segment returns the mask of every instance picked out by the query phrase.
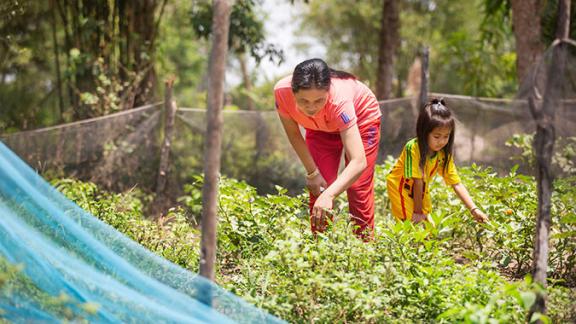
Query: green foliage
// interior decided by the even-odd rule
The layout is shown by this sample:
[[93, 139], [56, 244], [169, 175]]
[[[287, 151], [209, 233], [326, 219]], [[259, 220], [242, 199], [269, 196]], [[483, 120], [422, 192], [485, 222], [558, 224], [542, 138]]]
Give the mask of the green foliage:
[[[271, 61], [281, 63], [284, 59], [282, 50], [275, 45], [266, 42], [263, 22], [259, 17], [257, 6], [262, 0], [239, 0], [234, 2], [230, 16], [230, 26], [228, 44], [230, 49], [236, 53], [249, 53], [259, 63], [263, 58], [268, 57]], [[198, 37], [207, 39], [212, 33], [212, 1], [195, 1], [194, 5], [191, 12], [192, 22], [192, 26]]]
[[142, 78], [134, 72], [127, 72], [126, 81], [122, 81], [117, 73], [111, 69], [102, 56], [92, 61], [87, 61], [87, 56], [81, 54], [80, 50], [75, 48], [71, 50], [71, 64], [66, 72], [67, 78], [72, 78], [78, 74], [78, 70], [89, 70], [82, 72], [92, 76], [94, 83], [94, 88], [80, 93], [79, 99], [83, 106], [88, 110], [90, 115], [95, 116], [102, 116], [122, 110], [126, 100], [126, 96], [121, 95], [131, 92], [136, 79]]
[[[303, 196], [291, 197], [285, 195], [287, 191], [280, 187], [276, 187], [278, 195], [259, 196], [254, 188], [242, 181], [224, 178], [219, 188], [219, 251], [225, 251], [224, 257], [233, 260], [261, 256], [267, 253], [273, 244], [274, 238], [278, 232], [283, 230], [289, 222], [298, 227], [299, 220], [307, 217]], [[181, 200], [196, 216], [200, 216], [202, 201], [201, 195], [203, 182], [203, 178], [196, 176], [196, 182], [185, 187], [187, 195]]]
[[[283, 130], [280, 125], [275, 111], [256, 113], [247, 112], [243, 114], [227, 114], [225, 110], [224, 127], [226, 131], [224, 135], [222, 144], [221, 169], [224, 175], [236, 179], [243, 180], [257, 187], [260, 193], [276, 192], [274, 185], [278, 185], [288, 188], [300, 188], [304, 185], [303, 170], [289, 159], [289, 152], [285, 150], [291, 150], [284, 138]], [[174, 160], [171, 171], [178, 183], [183, 184], [195, 181], [193, 175], [203, 170], [204, 131], [202, 121], [204, 117], [201, 113], [190, 112], [182, 116], [187, 125], [182, 125], [190, 128], [185, 131], [179, 132], [179, 136], [175, 137], [172, 143], [172, 149]], [[174, 186], [176, 190], [181, 190], [181, 186]]]
[[[82, 1], [53, 1], [11, 0], [0, 4], [0, 102], [0, 133], [37, 128], [82, 118], [107, 114], [141, 104], [139, 100], [145, 97], [149, 100], [162, 97], [163, 87], [154, 85], [162, 82], [168, 75], [177, 75], [175, 90], [179, 106], [201, 107], [206, 103], [204, 86], [207, 61], [206, 42], [197, 40], [190, 25], [189, 16], [192, 1], [148, 1], [145, 8], [140, 2]], [[150, 38], [144, 39], [137, 27], [151, 31]], [[58, 72], [60, 72], [61, 90], [58, 89]], [[160, 16], [160, 6], [164, 5], [164, 15]], [[58, 103], [61, 95], [62, 106]]]
[[188, 220], [182, 210], [177, 208], [170, 210], [166, 216], [156, 221], [150, 220], [143, 217], [143, 201], [150, 201], [150, 197], [144, 196], [141, 192], [134, 190], [121, 194], [110, 193], [102, 190], [92, 183], [68, 179], [53, 181], [55, 187], [85, 210], [114, 227], [118, 230], [152, 251], [183, 267], [194, 271], [198, 269], [199, 242], [200, 236], [198, 231]]
[[[33, 279], [27, 276], [24, 271], [24, 266], [20, 264], [13, 265], [0, 255], [0, 297], [3, 301], [3, 306], [8, 305], [17, 306], [18, 301], [24, 300], [28, 303], [37, 305], [42, 309], [64, 320], [82, 323], [87, 322], [83, 319], [98, 312], [99, 305], [91, 302], [80, 302], [68, 294], [62, 293], [57, 296], [50, 295], [39, 288]], [[0, 308], [0, 323], [4, 323], [3, 316], [3, 310]]]
[[[514, 277], [520, 277], [528, 273], [531, 267], [536, 219], [537, 201], [535, 178], [515, 173], [514, 168], [507, 176], [499, 176], [490, 169], [484, 169], [474, 165], [470, 168], [462, 168], [460, 172], [466, 186], [475, 200], [489, 215], [491, 220], [488, 224], [472, 226], [455, 220], [451, 229], [446, 229], [456, 240], [453, 247], [454, 251], [471, 259], [493, 260], [502, 271]], [[550, 270], [549, 277], [559, 279], [570, 285], [576, 284], [576, 277], [570, 269], [576, 268], [576, 227], [573, 220], [576, 210], [573, 206], [576, 193], [574, 186], [576, 178], [559, 178], [554, 184], [554, 193], [552, 199], [552, 220], [549, 263]], [[445, 222], [460, 214], [466, 215], [463, 207], [444, 187], [434, 187], [431, 194], [435, 201], [447, 201], [449, 204], [439, 204], [435, 214]], [[470, 217], [465, 217], [470, 223]]]
[[[462, 3], [456, 9], [466, 13], [459, 19], [466, 19], [461, 28], [451, 31], [447, 30], [442, 42], [438, 43], [437, 62], [432, 61], [432, 65], [437, 65], [435, 74], [441, 83], [447, 86], [448, 93], [453, 93], [454, 86], [463, 87], [456, 93], [462, 93], [473, 96], [496, 97], [512, 97], [516, 92], [517, 85], [516, 78], [516, 55], [513, 40], [512, 30], [507, 23], [510, 19], [507, 15], [503, 14], [486, 15], [483, 20], [479, 20], [478, 12], [480, 5], [477, 1], [466, 6]], [[448, 19], [445, 23], [445, 29], [455, 23], [452, 19], [453, 15], [448, 15]], [[460, 79], [460, 84], [453, 82]]]
[[19, 1], [11, 0], [0, 3], [0, 66], [0, 123], [0, 133], [34, 128], [46, 121], [53, 122], [58, 118], [54, 117], [56, 105], [52, 84], [48, 81], [54, 72], [51, 65], [53, 60], [52, 51], [45, 50], [51, 39], [49, 35], [50, 27], [48, 20], [47, 3], [28, 0]]
[[[565, 175], [576, 174], [576, 137], [569, 137], [565, 138], [559, 137], [554, 144], [557, 149], [556, 149], [552, 158], [552, 168], [556, 174]], [[520, 163], [528, 165], [532, 168], [535, 167], [536, 158], [533, 146], [534, 137], [534, 133], [530, 134], [516, 134], [505, 142], [506, 146], [514, 147], [520, 150], [520, 154], [518, 155], [512, 156], [512, 158], [518, 160]]]
[[[160, 37], [158, 41], [157, 58], [157, 73], [160, 81], [171, 75], [177, 76], [174, 86], [174, 93], [179, 107], [205, 108], [206, 102], [206, 90], [204, 84], [207, 70], [208, 42], [202, 40], [198, 40], [190, 23], [189, 13], [194, 1], [182, 0], [175, 0], [165, 6], [165, 17], [170, 17], [162, 20], [160, 26]], [[161, 99], [164, 88], [160, 85], [158, 95]]]
[[[534, 178], [512, 172], [501, 177], [491, 170], [475, 166], [460, 169], [461, 177], [477, 203], [489, 214], [491, 221], [486, 224], [477, 224], [450, 190], [438, 181], [432, 184], [432, 196], [434, 200], [433, 222], [424, 227], [393, 221], [389, 215], [384, 180], [394, 161], [389, 158], [385, 165], [376, 168], [376, 236], [373, 242], [364, 243], [352, 234], [344, 199], [340, 197], [333, 224], [326, 232], [315, 237], [310, 233], [306, 195], [288, 196], [285, 190], [278, 187], [278, 194], [258, 195], [254, 188], [241, 181], [225, 178], [220, 181], [217, 281], [226, 288], [290, 322], [360, 322], [367, 323], [419, 321], [483, 323], [494, 322], [523, 322], [539, 288], [528, 279], [516, 281], [527, 273], [531, 263], [536, 204]], [[196, 272], [199, 249], [199, 235], [194, 223], [189, 226], [183, 209], [174, 209], [168, 218], [156, 221], [141, 219], [141, 204], [134, 191], [121, 195], [105, 193], [91, 185], [64, 179], [58, 187], [86, 208], [157, 253]], [[550, 285], [547, 289], [549, 311], [547, 315], [552, 322], [565, 322], [573, 320], [573, 301], [576, 296], [574, 270], [576, 263], [576, 241], [575, 178], [563, 178], [555, 183], [550, 259]], [[196, 176], [181, 200], [193, 218], [201, 214], [202, 177]]]
[[[541, 21], [542, 37], [541, 41], [546, 45], [551, 44], [556, 38], [558, 7], [559, 0], [551, 0], [549, 1], [543, 1], [538, 4], [541, 6], [542, 11], [540, 14]], [[485, 20], [490, 20], [497, 16], [510, 18], [512, 14], [511, 0], [484, 0], [485, 14]], [[574, 23], [576, 20], [576, 14], [572, 9], [570, 20], [570, 30], [569, 34], [570, 38], [574, 39], [576, 34], [576, 27]], [[506, 23], [510, 26], [512, 25], [510, 19], [508, 19]], [[571, 1], [572, 8], [574, 5], [574, 1]]]
[[276, 79], [263, 82], [256, 86], [252, 86], [251, 92], [245, 89], [244, 83], [231, 90], [230, 93], [236, 105], [245, 110], [248, 105], [248, 99], [252, 101], [256, 110], [270, 110], [274, 109], [275, 105], [274, 96], [272, 95], [274, 86], [277, 81]]
[[[395, 65], [397, 93], [401, 94], [404, 90], [409, 68], [424, 45], [430, 47], [430, 62], [431, 90], [437, 92], [481, 96], [511, 97], [516, 91], [515, 74], [515, 57], [512, 34], [509, 26], [503, 25], [499, 22], [505, 16], [498, 16], [485, 23], [478, 14], [482, 1], [443, 1], [406, 1], [401, 5], [400, 16], [400, 35], [402, 40]], [[382, 1], [368, 1], [339, 0], [328, 2], [312, 2], [302, 21], [302, 33], [313, 33], [327, 48], [327, 58], [330, 64], [349, 70], [371, 85], [375, 85], [378, 53]]]
[[327, 49], [327, 61], [331, 66], [347, 70], [353, 73], [370, 85], [375, 85], [378, 56], [378, 39], [382, 1], [373, 0], [367, 1], [341, 0], [333, 1], [311, 1], [301, 21], [300, 34], [308, 36], [312, 33]]

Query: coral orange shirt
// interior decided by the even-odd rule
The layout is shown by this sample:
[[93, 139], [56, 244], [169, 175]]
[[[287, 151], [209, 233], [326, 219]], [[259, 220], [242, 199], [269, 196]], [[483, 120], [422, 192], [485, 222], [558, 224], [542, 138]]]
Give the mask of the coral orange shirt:
[[380, 118], [381, 114], [378, 101], [375, 96], [369, 88], [361, 82], [355, 79], [342, 79], [332, 78], [327, 102], [323, 108], [313, 116], [308, 116], [298, 110], [291, 86], [292, 77], [288, 76], [278, 81], [274, 88], [274, 92], [277, 111], [283, 117], [292, 119], [298, 124], [307, 129], [315, 130], [333, 133], [340, 132], [356, 124], [360, 127]]

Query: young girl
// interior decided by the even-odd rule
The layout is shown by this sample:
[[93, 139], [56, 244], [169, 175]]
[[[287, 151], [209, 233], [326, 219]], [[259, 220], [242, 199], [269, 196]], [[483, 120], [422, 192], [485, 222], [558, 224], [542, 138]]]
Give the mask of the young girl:
[[433, 99], [420, 112], [417, 122], [417, 137], [407, 142], [398, 160], [387, 178], [387, 188], [392, 207], [392, 213], [397, 220], [410, 220], [415, 223], [425, 220], [431, 211], [431, 201], [429, 191], [429, 185], [437, 172], [443, 177], [446, 184], [451, 185], [458, 196], [469, 210], [476, 221], [484, 222], [489, 219], [473, 202], [466, 188], [461, 182], [454, 164], [453, 153], [455, 126], [455, 121], [451, 111], [447, 108], [443, 99]]

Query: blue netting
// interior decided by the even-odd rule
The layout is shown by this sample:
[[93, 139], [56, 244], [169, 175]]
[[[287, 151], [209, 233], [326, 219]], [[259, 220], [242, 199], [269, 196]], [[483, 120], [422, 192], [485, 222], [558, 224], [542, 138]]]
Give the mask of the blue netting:
[[[164, 323], [168, 322], [189, 323], [203, 322], [218, 323], [236, 322], [253, 323], [273, 323], [281, 321], [203, 278], [171, 263], [149, 251], [83, 210], [62, 195], [4, 145], [0, 141], [0, 322], [4, 319], [19, 322], [39, 321], [52, 322], [64, 319], [70, 320], [85, 319], [91, 322], [105, 322]], [[213, 302], [211, 307], [204, 303], [210, 298]]]

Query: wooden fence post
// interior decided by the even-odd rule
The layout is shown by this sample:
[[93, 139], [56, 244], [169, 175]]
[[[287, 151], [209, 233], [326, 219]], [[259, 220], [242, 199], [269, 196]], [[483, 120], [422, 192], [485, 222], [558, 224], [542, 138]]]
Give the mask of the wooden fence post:
[[166, 188], [169, 165], [171, 145], [174, 129], [175, 117], [177, 106], [173, 98], [173, 92], [174, 76], [168, 78], [165, 82], [164, 111], [165, 110], [164, 136], [161, 151], [158, 176], [157, 177], [155, 207], [155, 214], [162, 211], [165, 203], [166, 196], [165, 192]]
[[[551, 169], [551, 162], [555, 139], [555, 129], [554, 122], [556, 105], [562, 101], [562, 85], [564, 81], [564, 71], [566, 62], [567, 46], [561, 41], [569, 38], [570, 6], [570, 0], [560, 0], [558, 4], [558, 13], [556, 39], [553, 44], [552, 57], [547, 73], [546, 84], [542, 105], [537, 104], [534, 92], [529, 98], [529, 107], [536, 122], [537, 131], [534, 140], [534, 149], [536, 154], [538, 201], [538, 208], [533, 265], [533, 275], [534, 281], [542, 286], [546, 287], [548, 265], [549, 243], [549, 238], [551, 223], [551, 198], [554, 178]], [[531, 322], [534, 313], [546, 314], [546, 293], [538, 291], [536, 295], [536, 300], [529, 313], [528, 321]]]

